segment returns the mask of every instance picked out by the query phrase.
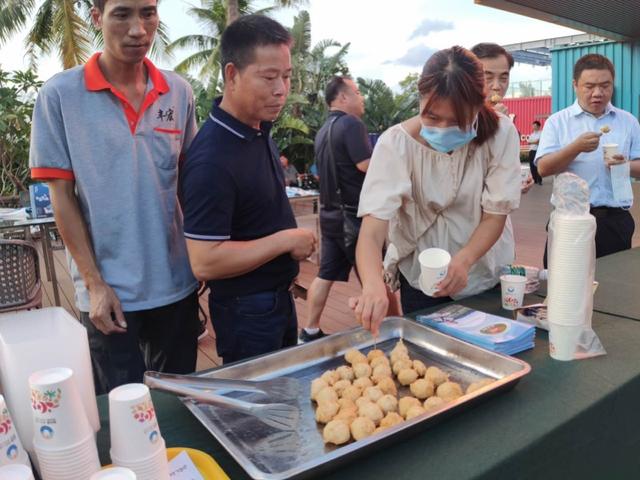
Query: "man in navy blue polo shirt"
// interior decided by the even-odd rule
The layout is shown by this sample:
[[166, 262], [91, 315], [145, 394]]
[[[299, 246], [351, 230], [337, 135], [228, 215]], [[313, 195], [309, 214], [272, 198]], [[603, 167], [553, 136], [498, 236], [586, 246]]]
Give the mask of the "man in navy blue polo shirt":
[[290, 50], [291, 38], [289, 32], [276, 21], [260, 15], [249, 15], [240, 18], [227, 28], [221, 38], [221, 60], [225, 85], [222, 98], [215, 101], [212, 111], [191, 146], [181, 173], [181, 196], [185, 224], [184, 229], [191, 266], [197, 279], [208, 281], [211, 292], [209, 303], [219, 356], [227, 363], [297, 344], [297, 319], [290, 287], [298, 272], [298, 261], [306, 258], [315, 251], [316, 239], [312, 232], [298, 229], [284, 189], [284, 177], [277, 148], [270, 136], [271, 122], [276, 119], [284, 105], [289, 91], [291, 70]]

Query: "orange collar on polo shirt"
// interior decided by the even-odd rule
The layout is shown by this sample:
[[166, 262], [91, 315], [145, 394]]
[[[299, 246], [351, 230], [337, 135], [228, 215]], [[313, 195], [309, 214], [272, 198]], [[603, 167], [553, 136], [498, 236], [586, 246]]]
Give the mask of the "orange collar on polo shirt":
[[102, 53], [96, 52], [85, 65], [84, 71], [85, 83], [87, 90], [92, 91], [110, 90], [121, 102], [132, 134], [135, 134], [136, 128], [139, 120], [149, 106], [150, 106], [158, 99], [159, 95], [169, 92], [169, 87], [164, 77], [151, 61], [145, 58], [144, 63], [147, 68], [148, 75], [153, 84], [153, 89], [147, 93], [139, 112], [135, 110], [123, 93], [116, 89], [105, 77], [99, 66], [98, 59]]

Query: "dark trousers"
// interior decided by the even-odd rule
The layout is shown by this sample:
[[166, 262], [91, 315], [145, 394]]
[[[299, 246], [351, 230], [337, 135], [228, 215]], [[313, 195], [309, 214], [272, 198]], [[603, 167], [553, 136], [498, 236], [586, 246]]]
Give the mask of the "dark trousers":
[[537, 167], [534, 162], [535, 157], [536, 155], [536, 151], [532, 150], [530, 150], [528, 154], [529, 156], [529, 163], [531, 172], [534, 182], [538, 184], [542, 184], [542, 178], [539, 174], [537, 168]]
[[217, 298], [211, 293], [209, 301], [210, 313], [216, 336], [217, 353], [223, 359], [223, 363], [227, 363], [274, 351], [297, 344], [297, 317], [293, 298], [288, 285], [275, 290], [241, 296]]
[[400, 273], [400, 285], [402, 310], [405, 315], [421, 310], [449, 302], [453, 300], [451, 297], [439, 297], [435, 298], [426, 295], [421, 291], [412, 287], [408, 282], [404, 276]]
[[106, 335], [99, 331], [90, 320], [88, 312], [81, 312], [81, 321], [88, 332], [96, 394], [103, 394], [122, 384], [142, 382], [145, 370], [153, 370], [172, 373], [186, 374], [195, 371], [196, 366], [198, 338], [200, 324], [198, 314], [198, 298], [195, 292], [182, 300], [166, 306], [142, 311], [124, 312], [127, 325], [127, 332]]
[[[620, 208], [598, 207], [592, 207], [590, 213], [595, 216], [597, 228], [595, 238], [596, 254], [596, 258], [602, 257], [608, 255], [631, 248], [635, 225], [634, 219], [629, 211]], [[548, 240], [545, 248], [543, 260], [544, 267], [547, 268], [547, 254]]]

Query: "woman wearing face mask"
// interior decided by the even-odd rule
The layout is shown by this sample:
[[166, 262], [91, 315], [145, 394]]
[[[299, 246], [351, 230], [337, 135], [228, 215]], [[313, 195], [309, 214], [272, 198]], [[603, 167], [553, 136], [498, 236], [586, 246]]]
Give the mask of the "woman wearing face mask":
[[[513, 250], [493, 248], [502, 233], [507, 215], [518, 207], [520, 198], [519, 138], [512, 122], [485, 104], [483, 69], [476, 57], [466, 49], [456, 46], [436, 53], [426, 62], [418, 84], [420, 99], [418, 115], [389, 129], [379, 139], [373, 154], [360, 198], [359, 216], [363, 218], [357, 249], [357, 265], [363, 284], [363, 293], [351, 303], [362, 325], [375, 333], [388, 308], [384, 281], [400, 286], [403, 311], [407, 313], [481, 292], [495, 286], [499, 281], [499, 266], [513, 262]], [[418, 256], [421, 251], [432, 246], [447, 250], [452, 257], [447, 273], [434, 297], [426, 296], [419, 288], [420, 267]], [[381, 251], [388, 234], [390, 243], [384, 263], [384, 280], [381, 268]]]

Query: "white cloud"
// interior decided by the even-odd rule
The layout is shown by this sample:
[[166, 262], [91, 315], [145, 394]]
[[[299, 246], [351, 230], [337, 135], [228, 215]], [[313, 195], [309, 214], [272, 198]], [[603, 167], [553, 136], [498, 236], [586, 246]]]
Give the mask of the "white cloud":
[[454, 29], [454, 23], [450, 21], [446, 21], [434, 19], [425, 19], [414, 31], [409, 38], [409, 40], [420, 37], [427, 36], [432, 33]]

